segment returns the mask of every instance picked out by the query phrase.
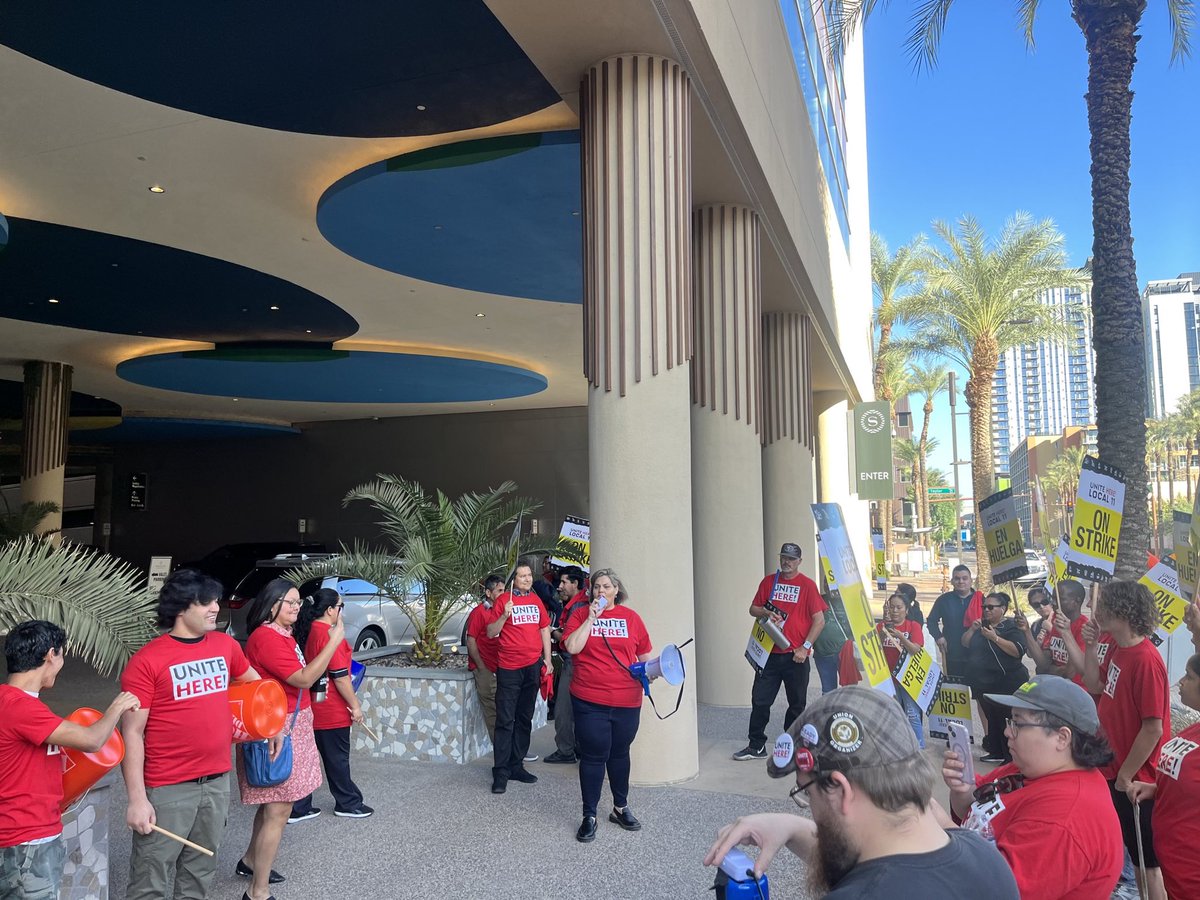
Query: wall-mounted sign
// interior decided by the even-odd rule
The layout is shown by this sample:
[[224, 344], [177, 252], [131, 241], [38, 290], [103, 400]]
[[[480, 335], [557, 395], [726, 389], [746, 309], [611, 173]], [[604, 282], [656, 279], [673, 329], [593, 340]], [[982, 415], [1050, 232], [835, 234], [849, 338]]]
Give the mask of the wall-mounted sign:
[[148, 475], [144, 473], [132, 473], [130, 477], [129, 506], [130, 510], [146, 510], [148, 506]]
[[886, 400], [857, 404], [853, 411], [853, 426], [855, 469], [855, 480], [854, 487], [860, 499], [875, 500], [893, 500], [894, 482], [891, 421], [891, 405]]

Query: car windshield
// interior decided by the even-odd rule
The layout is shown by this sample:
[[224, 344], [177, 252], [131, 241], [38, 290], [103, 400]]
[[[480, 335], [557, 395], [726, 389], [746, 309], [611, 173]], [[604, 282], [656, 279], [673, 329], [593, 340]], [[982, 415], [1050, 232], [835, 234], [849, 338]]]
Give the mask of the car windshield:
[[248, 598], [256, 596], [263, 587], [274, 578], [283, 578], [290, 569], [282, 567], [267, 567], [263, 568], [257, 568], [243, 578], [234, 591], [239, 597]]

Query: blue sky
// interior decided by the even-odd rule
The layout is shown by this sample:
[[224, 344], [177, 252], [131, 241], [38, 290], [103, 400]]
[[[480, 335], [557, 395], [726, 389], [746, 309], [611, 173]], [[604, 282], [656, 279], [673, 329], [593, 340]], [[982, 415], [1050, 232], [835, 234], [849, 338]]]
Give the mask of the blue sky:
[[[1085, 102], [1087, 62], [1083, 35], [1070, 17], [1068, 0], [1043, 1], [1035, 30], [1036, 48], [1028, 50], [1016, 18], [1016, 3], [958, 1], [950, 11], [936, 69], [916, 72], [903, 47], [912, 2], [894, 3], [871, 18], [866, 27], [866, 76], [871, 227], [895, 249], [938, 219], [953, 220], [966, 213], [975, 215], [992, 234], [1017, 210], [1054, 220], [1064, 235], [1071, 263], [1082, 265], [1090, 254], [1092, 240], [1088, 135]], [[1139, 284], [1200, 269], [1200, 168], [1193, 163], [1200, 149], [1200, 34], [1193, 35], [1194, 55], [1183, 63], [1170, 63], [1170, 35], [1165, 0], [1150, 0], [1143, 18], [1133, 84], [1131, 211]], [[942, 441], [930, 464], [950, 473], [949, 413], [942, 395], [930, 429]], [[959, 419], [959, 456], [969, 457], [966, 416]], [[969, 495], [969, 466], [959, 472]]]

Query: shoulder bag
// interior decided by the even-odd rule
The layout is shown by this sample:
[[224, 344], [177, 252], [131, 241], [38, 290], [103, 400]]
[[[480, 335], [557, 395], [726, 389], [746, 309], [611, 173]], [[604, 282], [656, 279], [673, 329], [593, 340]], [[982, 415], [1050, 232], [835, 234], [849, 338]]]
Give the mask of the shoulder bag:
[[295, 725], [300, 709], [300, 701], [297, 697], [297, 705], [288, 727], [288, 732], [283, 739], [283, 743], [277, 756], [272, 761], [268, 740], [253, 741], [242, 744], [244, 770], [247, 783], [252, 786], [262, 788], [274, 786], [282, 783], [290, 777], [293, 766], [292, 730]]

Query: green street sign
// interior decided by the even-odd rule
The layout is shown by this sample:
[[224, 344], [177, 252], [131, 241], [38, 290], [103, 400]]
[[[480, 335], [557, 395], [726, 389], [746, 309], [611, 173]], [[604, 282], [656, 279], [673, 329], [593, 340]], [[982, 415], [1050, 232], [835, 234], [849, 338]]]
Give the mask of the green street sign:
[[886, 400], [857, 404], [853, 412], [853, 426], [855, 466], [855, 489], [860, 499], [871, 500], [893, 500], [894, 485], [891, 426], [891, 406]]
[[928, 495], [954, 495], [954, 488], [950, 487], [944, 487], [942, 488], [928, 488]]

